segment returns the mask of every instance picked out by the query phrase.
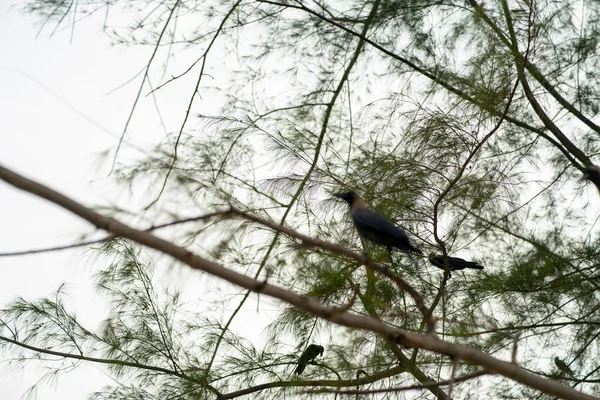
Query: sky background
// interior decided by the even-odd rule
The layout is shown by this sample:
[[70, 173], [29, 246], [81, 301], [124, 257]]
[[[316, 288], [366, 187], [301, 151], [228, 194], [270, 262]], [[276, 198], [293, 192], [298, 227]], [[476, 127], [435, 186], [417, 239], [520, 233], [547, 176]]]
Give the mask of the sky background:
[[[139, 87], [140, 77], [121, 88], [114, 90], [138, 74], [153, 50], [149, 47], [112, 47], [102, 31], [99, 21], [87, 20], [77, 24], [72, 38], [70, 29], [59, 31], [50, 39], [48, 29], [40, 34], [38, 20], [21, 12], [19, 3], [11, 0], [0, 0], [0, 164], [42, 183], [87, 205], [119, 205], [130, 210], [135, 209], [126, 190], [112, 185], [108, 174], [111, 158], [107, 153], [114, 151]], [[80, 249], [19, 257], [0, 257], [0, 307], [18, 296], [30, 300], [51, 294], [65, 281], [72, 300], [71, 305], [84, 325], [94, 328], [101, 322], [107, 311], [94, 292], [90, 282], [91, 276], [101, 267], [88, 252]], [[95, 232], [91, 226], [50, 203], [0, 183], [0, 253], [56, 246], [76, 242], [82, 235]], [[83, 399], [89, 393], [113, 382], [103, 367], [86, 364], [48, 384], [37, 388], [37, 399]], [[139, 148], [149, 148], [164, 137], [165, 129], [161, 124], [153, 101], [144, 96], [134, 116], [128, 139]], [[0, 397], [5, 400], [19, 399], [43, 374], [43, 368], [35, 369], [32, 362], [25, 369], [3, 362], [0, 366]], [[213, 279], [182, 268], [158, 267], [156, 278], [164, 284], [186, 289], [188, 298], [201, 300], [199, 294]], [[190, 99], [177, 98], [177, 85], [162, 92], [160, 108], [165, 125], [178, 129], [184, 111], [177, 102]], [[261, 327], [256, 324], [256, 303], [249, 300], [244, 309], [253, 320], [253, 325], [244, 324], [244, 317], [233, 325], [260, 336]], [[120, 160], [138, 156], [140, 152], [125, 145]], [[0, 353], [0, 360], [6, 360], [8, 355]], [[233, 294], [240, 291], [231, 287]]]
[[[101, 189], [107, 173], [97, 166], [101, 153], [113, 147], [129, 102], [125, 95], [104, 96], [107, 91], [129, 75], [135, 67], [134, 52], [110, 47], [95, 28], [85, 24], [79, 25], [71, 44], [67, 32], [59, 33], [51, 40], [45, 34], [37, 38], [33, 19], [22, 14], [14, 2], [0, 0], [0, 107], [0, 163], [86, 203], [93, 204], [107, 198]], [[30, 300], [52, 293], [62, 282], [68, 282], [68, 291], [77, 301], [71, 304], [86, 311], [79, 315], [82, 322], [96, 325], [107, 310], [95, 302], [89, 280], [94, 268], [89, 256], [80, 250], [23, 257], [0, 258], [2, 277], [0, 281], [0, 304], [4, 305], [13, 298], [20, 296]], [[0, 184], [0, 253], [66, 244], [75, 241], [80, 234], [91, 231], [89, 225], [47, 202]], [[85, 365], [67, 375], [63, 375], [57, 383], [38, 386], [37, 399], [82, 399], [90, 392], [112, 381], [97, 366]], [[0, 369], [0, 392], [5, 400], [19, 399], [43, 374], [43, 369], [33, 369], [33, 363], [25, 369], [3, 363]]]
[[[50, 39], [48, 29], [39, 34], [38, 19], [22, 14], [19, 3], [13, 0], [0, 0], [0, 143], [0, 163], [73, 198], [87, 205], [117, 205], [134, 211], [140, 204], [130, 203], [128, 190], [114, 186], [108, 174], [112, 158], [106, 154], [114, 151], [139, 87], [140, 77], [120, 88], [139, 73], [152, 53], [152, 47], [113, 47], [102, 31], [100, 20], [85, 20], [77, 24], [73, 33], [68, 29], [59, 31]], [[88, 252], [80, 249], [19, 257], [0, 257], [0, 308], [16, 297], [32, 300], [52, 293], [65, 281], [73, 300], [70, 305], [84, 324], [92, 328], [97, 327], [107, 312], [90, 285], [91, 276], [102, 266]], [[76, 242], [81, 235], [95, 232], [90, 225], [49, 203], [0, 182], [0, 253], [56, 246]], [[129, 129], [128, 142], [142, 149], [149, 149], [164, 137], [165, 132], [179, 129], [189, 97], [189, 82], [181, 81], [162, 89], [158, 107], [162, 113], [159, 119], [152, 97], [143, 97]], [[113, 382], [102, 366], [86, 364], [60, 378], [58, 382], [38, 387], [37, 400], [82, 399], [89, 393]], [[0, 353], [0, 399], [5, 400], [19, 399], [43, 374], [43, 369], [33, 369], [34, 362], [24, 369], [3, 362], [7, 355]], [[203, 300], [204, 289], [212, 284], [212, 279], [184, 268], [176, 269], [158, 266], [156, 279], [185, 291], [189, 300]], [[260, 338], [262, 326], [257, 323], [256, 302], [250, 300], [232, 328], [244, 331], [245, 336]], [[219, 103], [207, 96], [198, 102], [195, 111], [211, 114]], [[144, 154], [126, 144], [118, 159], [127, 160]], [[269, 300], [261, 297], [261, 322], [269, 322]], [[188, 65], [187, 55], [175, 54], [170, 68], [176, 72], [178, 63]], [[598, 196], [591, 183], [583, 192], [584, 200]], [[187, 125], [190, 130], [202, 128], [195, 119]], [[219, 76], [210, 84], [219, 85]], [[597, 215], [595, 208], [590, 208], [590, 214]], [[239, 289], [231, 288], [230, 293], [239, 293]], [[230, 306], [224, 314], [227, 318], [231, 311]], [[227, 296], [225, 291], [214, 296]], [[198, 56], [191, 50], [189, 57]]]

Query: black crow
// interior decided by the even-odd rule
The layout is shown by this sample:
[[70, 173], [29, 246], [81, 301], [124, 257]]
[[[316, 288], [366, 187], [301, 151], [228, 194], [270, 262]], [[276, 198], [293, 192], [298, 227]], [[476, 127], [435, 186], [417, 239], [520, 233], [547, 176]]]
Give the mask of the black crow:
[[[460, 258], [454, 257], [448, 257], [449, 269], [449, 274], [448, 278], [451, 278], [451, 271], [461, 270], [466, 268], [483, 270], [484, 267], [475, 262], [465, 260]], [[435, 255], [435, 253], [430, 253], [428, 258], [431, 264], [445, 271], [445, 261], [443, 255]]]
[[573, 376], [574, 374], [573, 372], [564, 361], [557, 357], [555, 357], [554, 360], [555, 365], [559, 368], [560, 371], [570, 375]]
[[324, 350], [324, 347], [316, 344], [310, 344], [304, 351], [301, 355], [299, 360], [298, 365], [295, 371], [296, 374], [302, 374], [307, 364], [318, 356], [323, 354]]
[[584, 173], [582, 179], [586, 179], [590, 181], [595, 184], [599, 191], [600, 191], [600, 166], [590, 165], [585, 168]]
[[385, 246], [390, 253], [394, 246], [408, 255], [412, 252], [423, 255], [422, 251], [412, 245], [406, 232], [396, 226], [384, 217], [368, 208], [365, 202], [359, 194], [353, 191], [348, 192], [336, 193], [333, 195], [344, 200], [350, 205], [352, 219], [357, 230], [362, 237], [378, 245]]

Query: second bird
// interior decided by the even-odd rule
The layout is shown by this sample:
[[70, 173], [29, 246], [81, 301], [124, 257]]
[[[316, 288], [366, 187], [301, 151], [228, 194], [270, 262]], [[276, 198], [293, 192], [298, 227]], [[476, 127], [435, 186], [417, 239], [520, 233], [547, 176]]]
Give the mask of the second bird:
[[[469, 261], [456, 257], [452, 257], [448, 256], [449, 272], [448, 278], [452, 277], [450, 271], [462, 270], [466, 268], [483, 270], [484, 267], [475, 262]], [[435, 255], [435, 253], [430, 253], [428, 258], [431, 264], [445, 271], [445, 261], [443, 255]]]
[[398, 227], [381, 215], [367, 208], [366, 203], [359, 194], [353, 191], [333, 194], [335, 196], [344, 200], [350, 205], [352, 219], [359, 234], [366, 239], [378, 245], [385, 246], [390, 253], [393, 247], [397, 248], [401, 251], [408, 254], [413, 253], [423, 254], [422, 251], [412, 245], [406, 232]]
[[324, 347], [316, 344], [310, 344], [304, 351], [301, 355], [299, 360], [298, 365], [295, 371], [296, 374], [302, 374], [308, 363], [315, 359], [317, 356], [322, 355], [324, 351]]

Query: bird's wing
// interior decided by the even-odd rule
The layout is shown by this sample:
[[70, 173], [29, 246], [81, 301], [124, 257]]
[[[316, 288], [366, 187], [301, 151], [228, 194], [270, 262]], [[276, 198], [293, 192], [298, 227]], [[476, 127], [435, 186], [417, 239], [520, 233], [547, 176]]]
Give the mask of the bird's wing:
[[467, 261], [463, 259], [454, 257], [450, 257], [450, 263], [451, 267], [455, 270], [466, 269], [464, 268], [479, 269], [483, 269], [484, 267], [475, 262], [471, 261]]
[[436, 256], [431, 256], [428, 258], [431, 264], [439, 268], [445, 269], [444, 259], [443, 256], [438, 256], [440, 255]]
[[409, 240], [408, 236], [404, 231], [393, 224], [388, 220], [386, 218], [375, 212], [366, 208], [360, 208], [362, 209], [357, 209], [352, 212], [352, 217], [355, 224], [361, 233], [369, 235], [370, 232], [379, 234], [384, 233], [397, 239], [408, 241]]
[[301, 375], [304, 370], [306, 366], [306, 363], [299, 361], [298, 365], [295, 371], [296, 374]]
[[300, 364], [301, 363], [305, 363], [308, 362], [311, 358], [311, 356], [308, 348], [304, 350], [299, 359]]
[[554, 360], [556, 366], [563, 372], [573, 375], [573, 372], [565, 362], [557, 357], [555, 357]]
[[[455, 257], [448, 257], [449, 261], [449, 270], [461, 270], [466, 268], [479, 269], [483, 269], [483, 266], [478, 265], [476, 262], [467, 261], [461, 258]], [[439, 268], [445, 269], [445, 263], [443, 255], [437, 255], [437, 256], [429, 258], [431, 264]]]

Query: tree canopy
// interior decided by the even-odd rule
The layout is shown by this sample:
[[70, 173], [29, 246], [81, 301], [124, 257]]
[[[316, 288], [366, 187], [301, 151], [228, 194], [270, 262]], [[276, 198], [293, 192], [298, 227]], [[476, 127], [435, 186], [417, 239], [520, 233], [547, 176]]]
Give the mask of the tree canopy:
[[[109, 233], [105, 240], [75, 244], [93, 248], [107, 265], [97, 273], [98, 297], [110, 304], [111, 314], [98, 331], [82, 325], [65, 302], [62, 286], [52, 298], [16, 299], [0, 312], [0, 346], [8, 350], [4, 356], [28, 363], [32, 351], [42, 360], [62, 356], [60, 365], [48, 362], [51, 375], [70, 369], [75, 359], [104, 364], [119, 383], [91, 396], [95, 399], [230, 399], [250, 395], [256, 398], [334, 398], [333, 392], [365, 398], [442, 398], [592, 398], [600, 395], [600, 280], [599, 189], [579, 179], [600, 151], [598, 50], [600, 5], [597, 1], [545, 0], [278, 1], [262, 0], [71, 1], [27, 0], [23, 11], [37, 17], [41, 31], [48, 33], [77, 24], [102, 22], [105, 36], [119, 46], [146, 46], [149, 58], [139, 62], [143, 72], [128, 84], [140, 87], [111, 160], [111, 175], [122, 185], [146, 184], [145, 202], [135, 217], [113, 208], [100, 215], [0, 167], [0, 179], [57, 203]], [[441, 271], [422, 257], [409, 258], [368, 244], [356, 234], [346, 208], [332, 193], [348, 190], [358, 191], [370, 207], [404, 229], [422, 252], [476, 260], [485, 270]], [[144, 117], [135, 110], [149, 93], [158, 96], [176, 86], [182, 107], [180, 120], [142, 160], [122, 162], [123, 139], [131, 122]], [[152, 277], [157, 265], [172, 265], [172, 259], [219, 278], [216, 284], [244, 290], [222, 302], [181, 303], [177, 288], [164, 289]], [[257, 344], [231, 324], [256, 318], [256, 311], [271, 321]], [[324, 346], [324, 354], [310, 362], [300, 377], [292, 375], [301, 353], [312, 343]], [[257, 309], [247, 314], [244, 306], [251, 303]]]

